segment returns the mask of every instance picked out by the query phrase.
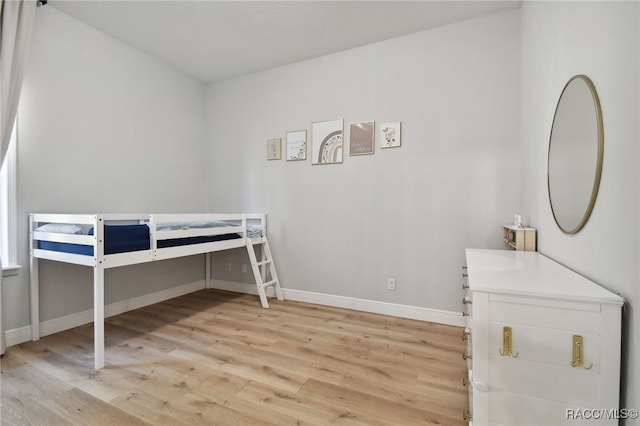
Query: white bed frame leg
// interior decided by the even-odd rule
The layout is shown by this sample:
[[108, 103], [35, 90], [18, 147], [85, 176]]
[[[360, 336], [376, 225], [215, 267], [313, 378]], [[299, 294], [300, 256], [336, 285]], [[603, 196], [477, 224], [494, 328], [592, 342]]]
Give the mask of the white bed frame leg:
[[31, 333], [33, 341], [39, 340], [40, 336], [39, 321], [39, 283], [38, 260], [34, 255], [35, 241], [33, 238], [34, 226], [33, 215], [29, 215], [29, 230], [30, 236], [29, 240], [30, 250], [30, 298], [31, 306], [30, 304], [31, 316]]
[[96, 369], [100, 369], [104, 367], [104, 269], [100, 266], [96, 266], [94, 269], [94, 345], [95, 367]]
[[31, 333], [32, 341], [36, 341], [40, 339], [39, 318], [39, 295], [38, 272], [38, 263], [37, 259], [31, 259], [30, 272], [31, 313]]
[[95, 369], [99, 369], [103, 368], [105, 363], [104, 320], [104, 268], [102, 264], [104, 256], [104, 221], [101, 216], [97, 216], [95, 231], [96, 243], [94, 247], [96, 258], [96, 264], [94, 267], [94, 361]]
[[205, 288], [207, 289], [211, 289], [211, 253], [209, 252], [205, 254]]
[[32, 340], [35, 341], [40, 339], [39, 302], [39, 282], [38, 259], [32, 257], [30, 264], [30, 282], [31, 304], [31, 328]]

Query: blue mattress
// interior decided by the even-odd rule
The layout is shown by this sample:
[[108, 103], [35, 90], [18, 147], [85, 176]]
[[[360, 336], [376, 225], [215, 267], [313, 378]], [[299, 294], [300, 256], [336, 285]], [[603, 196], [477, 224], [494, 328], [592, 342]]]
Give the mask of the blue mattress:
[[[148, 250], [150, 250], [150, 243], [149, 228], [145, 223], [141, 225], [104, 225], [104, 250], [105, 254], [112, 254]], [[163, 240], [158, 241], [158, 248], [172, 247], [235, 239], [240, 238], [239, 234], [230, 234], [211, 236], [181, 238], [177, 239]], [[39, 249], [93, 256], [93, 247], [79, 244], [39, 241]], [[91, 235], [95, 234], [92, 227], [87, 234]]]

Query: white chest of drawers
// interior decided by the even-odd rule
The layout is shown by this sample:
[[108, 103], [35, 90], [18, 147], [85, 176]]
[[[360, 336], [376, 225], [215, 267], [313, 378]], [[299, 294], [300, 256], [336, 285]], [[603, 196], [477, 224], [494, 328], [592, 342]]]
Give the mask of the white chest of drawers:
[[578, 425], [582, 424], [615, 425], [619, 399], [622, 298], [536, 252], [466, 249], [468, 281], [467, 307], [470, 313], [468, 327], [470, 331], [468, 353], [471, 423], [476, 426], [489, 425]]

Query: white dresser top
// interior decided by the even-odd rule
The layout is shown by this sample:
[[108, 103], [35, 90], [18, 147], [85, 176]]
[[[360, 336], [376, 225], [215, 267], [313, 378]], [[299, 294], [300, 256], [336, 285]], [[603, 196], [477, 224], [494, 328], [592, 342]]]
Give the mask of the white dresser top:
[[549, 298], [577, 300], [600, 303], [623, 304], [623, 298], [609, 291], [563, 266], [536, 252], [508, 250], [466, 249], [466, 257], [469, 274], [469, 288], [474, 291], [482, 291]]

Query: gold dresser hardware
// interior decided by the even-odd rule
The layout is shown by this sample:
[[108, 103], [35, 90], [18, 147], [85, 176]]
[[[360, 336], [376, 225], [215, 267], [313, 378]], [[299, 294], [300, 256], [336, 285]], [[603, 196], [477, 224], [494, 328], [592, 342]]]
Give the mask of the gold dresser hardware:
[[462, 334], [462, 341], [464, 341], [468, 340], [469, 336], [470, 336], [470, 332], [466, 331], [463, 331]]
[[471, 383], [467, 377], [463, 377], [462, 382], [463, 386], [466, 386], [470, 384]]
[[469, 354], [465, 352], [462, 354], [462, 358], [465, 360], [472, 359], [472, 356]]
[[504, 326], [503, 329], [503, 345], [499, 352], [501, 356], [510, 356], [514, 358], [518, 358], [519, 352], [513, 354], [512, 343], [512, 331], [511, 327]]
[[472, 301], [466, 298], [465, 299], [464, 297], [462, 301], [463, 305], [472, 304]]
[[573, 335], [572, 339], [573, 353], [573, 358], [571, 362], [571, 366], [575, 368], [577, 367], [581, 367], [588, 370], [594, 366], [592, 362], [588, 367], [584, 366], [584, 348], [583, 337], [579, 335]]
[[464, 317], [469, 316], [471, 315], [467, 312], [462, 312], [462, 316]]
[[463, 409], [463, 418], [465, 421], [469, 421], [472, 420], [472, 416], [469, 410], [465, 409], [464, 411]]
[[[462, 269], [463, 270], [462, 275], [463, 278], [467, 278], [468, 277], [467, 268], [466, 266], [463, 266]], [[462, 285], [462, 289], [468, 289], [469, 287], [467, 283], [463, 283]]]

